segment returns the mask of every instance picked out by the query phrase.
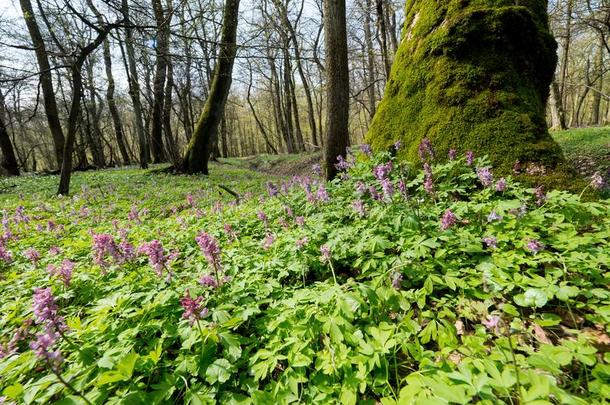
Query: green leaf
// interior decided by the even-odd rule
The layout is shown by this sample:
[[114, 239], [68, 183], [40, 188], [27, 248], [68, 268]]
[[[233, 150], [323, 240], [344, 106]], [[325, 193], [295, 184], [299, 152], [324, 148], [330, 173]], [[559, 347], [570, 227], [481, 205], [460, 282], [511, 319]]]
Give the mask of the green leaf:
[[227, 382], [231, 375], [232, 366], [229, 361], [225, 359], [217, 359], [207, 368], [206, 373], [206, 381], [211, 384]]

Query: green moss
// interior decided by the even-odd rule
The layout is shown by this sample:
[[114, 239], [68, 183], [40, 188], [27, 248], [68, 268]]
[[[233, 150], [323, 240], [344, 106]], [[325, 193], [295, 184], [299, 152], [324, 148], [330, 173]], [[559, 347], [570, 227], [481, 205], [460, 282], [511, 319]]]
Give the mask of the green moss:
[[375, 149], [387, 149], [400, 138], [405, 146], [400, 157], [411, 160], [417, 159], [418, 146], [424, 137], [429, 137], [440, 155], [455, 147], [462, 151], [470, 150], [489, 155], [498, 172], [508, 172], [516, 160], [526, 163], [533, 162], [552, 168], [563, 163], [563, 156], [560, 148], [549, 135], [545, 119], [545, 109], [549, 87], [556, 64], [556, 44], [549, 31], [544, 1], [520, 1], [518, 6], [513, 0], [453, 0], [442, 2], [427, 0], [408, 0], [406, 11], [406, 20], [403, 36], [387, 86], [386, 93], [370, 128], [367, 139]]

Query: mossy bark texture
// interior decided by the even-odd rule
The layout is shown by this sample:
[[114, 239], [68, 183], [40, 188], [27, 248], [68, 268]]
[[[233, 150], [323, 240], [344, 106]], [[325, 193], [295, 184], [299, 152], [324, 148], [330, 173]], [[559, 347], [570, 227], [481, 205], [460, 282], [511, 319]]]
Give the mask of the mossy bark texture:
[[461, 151], [472, 150], [481, 155], [488, 154], [498, 171], [508, 172], [517, 159], [523, 163], [534, 162], [553, 168], [563, 162], [562, 151], [549, 135], [545, 117], [545, 108], [553, 75], [557, 61], [555, 41], [549, 31], [545, 0], [408, 0], [403, 37], [387, 85], [386, 94], [379, 107], [366, 139], [377, 149], [388, 149], [397, 140], [403, 140], [402, 158], [416, 160], [418, 146], [423, 138], [428, 137], [437, 151], [445, 156], [449, 149], [456, 148]]

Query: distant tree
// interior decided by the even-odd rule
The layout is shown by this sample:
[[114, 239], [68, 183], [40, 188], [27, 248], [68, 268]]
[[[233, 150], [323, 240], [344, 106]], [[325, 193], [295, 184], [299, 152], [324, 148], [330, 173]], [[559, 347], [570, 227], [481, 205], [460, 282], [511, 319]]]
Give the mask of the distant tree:
[[324, 5], [324, 24], [326, 59], [326, 104], [327, 114], [325, 130], [326, 141], [324, 147], [324, 166], [326, 180], [331, 180], [336, 177], [337, 171], [335, 166], [336, 160], [339, 155], [345, 156], [349, 141], [349, 131], [348, 127], [349, 113], [349, 78], [345, 0], [325, 0]]
[[53, 87], [52, 72], [48, 54], [45, 43], [36, 19], [30, 0], [20, 0], [20, 4], [22, 12], [32, 43], [36, 56], [39, 69], [40, 81], [40, 86], [42, 90], [46, 116], [50, 131], [53, 139], [56, 162], [59, 167], [62, 165], [63, 151], [65, 140]]
[[219, 47], [219, 53], [209, 94], [201, 114], [197, 122], [191, 139], [189, 143], [180, 170], [186, 173], [198, 173], [209, 174], [208, 165], [213, 145], [217, 138], [219, 125], [222, 119], [226, 102], [232, 82], [232, 72], [237, 49], [236, 42], [240, 0], [226, 0], [225, 2], [222, 28], [221, 43]]
[[18, 164], [16, 158], [12, 143], [5, 125], [2, 115], [0, 113], [0, 150], [2, 159], [0, 159], [0, 168], [5, 170], [7, 174], [14, 176], [19, 176], [20, 173]]

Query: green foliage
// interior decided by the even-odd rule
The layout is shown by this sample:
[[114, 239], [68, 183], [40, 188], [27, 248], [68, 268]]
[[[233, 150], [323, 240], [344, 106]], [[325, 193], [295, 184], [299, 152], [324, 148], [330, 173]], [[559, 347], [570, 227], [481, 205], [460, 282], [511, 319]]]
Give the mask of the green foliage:
[[[211, 177], [152, 175], [135, 170], [80, 174], [74, 179], [83, 189], [72, 198], [52, 197], [54, 179], [19, 178], [14, 194], [2, 196], [3, 215], [15, 237], [5, 243], [14, 256], [11, 264], [0, 261], [0, 348], [32, 315], [32, 295], [34, 288], [51, 287], [68, 328], [58, 346], [65, 359], [59, 370], [63, 379], [94, 404], [160, 404], [167, 403], [282, 404], [286, 403], [405, 404], [477, 403], [486, 404], [601, 403], [610, 396], [610, 357], [607, 352], [610, 317], [609, 267], [610, 201], [584, 202], [576, 195], [554, 190], [540, 206], [534, 192], [509, 179], [506, 192], [482, 186], [475, 171], [461, 160], [433, 165], [434, 194], [424, 191], [424, 174], [414, 166], [395, 163], [389, 177], [395, 192], [379, 199], [358, 191], [364, 185], [384, 195], [372, 169], [395, 158], [385, 153], [372, 158], [362, 157], [348, 173], [349, 177], [326, 185], [330, 198], [326, 201], [316, 180], [292, 179], [278, 196], [262, 198], [263, 176], [244, 170], [215, 166]], [[31, 325], [29, 337], [18, 343], [17, 350], [0, 359], [0, 395], [18, 403], [82, 403], [27, 346], [41, 326]], [[90, 231], [124, 237], [136, 247], [155, 238], [179, 254], [169, 266], [171, 278], [157, 276], [144, 256], [103, 269], [93, 261]], [[203, 230], [220, 241], [222, 271], [231, 278], [214, 290], [197, 282], [211, 271], [194, 238]], [[184, 318], [180, 300], [188, 289], [190, 296], [202, 296], [210, 315], [192, 324]], [[59, 264], [66, 257], [77, 263], [70, 287], [46, 272], [47, 264]], [[238, 205], [215, 186], [225, 185], [243, 195]], [[36, 265], [23, 257], [27, 248], [36, 248], [43, 256]], [[456, 221], [443, 230], [441, 218], [450, 209]], [[535, 239], [544, 246], [537, 254], [527, 245]], [[320, 257], [323, 244], [330, 249], [330, 263]], [[488, 248], [482, 240], [494, 236], [497, 248]], [[355, 200], [363, 202], [363, 214], [352, 208]], [[134, 205], [141, 220], [128, 219]], [[61, 247], [60, 255], [47, 253], [52, 245]], [[486, 159], [477, 159], [476, 167], [488, 166]], [[56, 230], [47, 230], [49, 220], [57, 224]], [[492, 211], [502, 218], [489, 219]]]
[[376, 150], [388, 150], [395, 141], [402, 140], [405, 148], [400, 156], [406, 160], [417, 160], [417, 147], [424, 137], [429, 137], [443, 156], [455, 145], [459, 145], [462, 153], [467, 150], [486, 151], [499, 172], [508, 173], [516, 160], [554, 167], [563, 160], [561, 150], [548, 134], [545, 118], [545, 109], [549, 87], [556, 62], [556, 44], [549, 31], [543, 2], [537, 1], [487, 0], [469, 1], [455, 0], [439, 2], [435, 1], [408, 0], [403, 38], [396, 56], [383, 99], [366, 138]]

